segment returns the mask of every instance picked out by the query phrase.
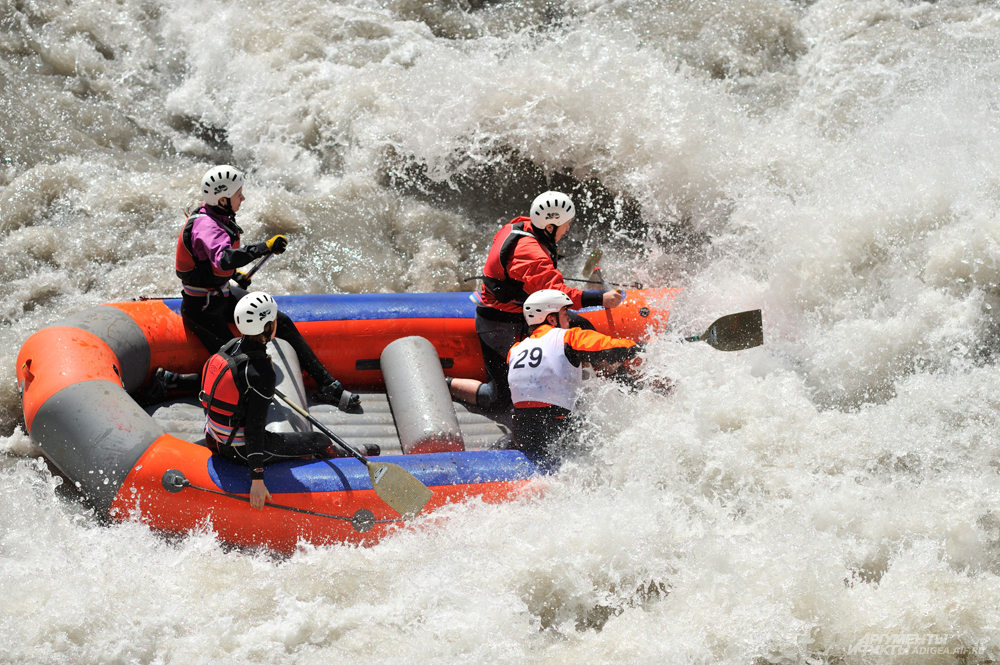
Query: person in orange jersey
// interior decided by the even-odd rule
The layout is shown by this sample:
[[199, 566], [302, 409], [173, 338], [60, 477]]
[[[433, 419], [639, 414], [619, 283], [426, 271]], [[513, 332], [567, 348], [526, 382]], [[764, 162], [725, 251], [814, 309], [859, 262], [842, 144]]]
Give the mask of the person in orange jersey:
[[[488, 382], [484, 383], [471, 379], [455, 378], [449, 381], [452, 395], [466, 402], [487, 409], [498, 411], [509, 409], [511, 402], [505, 358], [509, 349], [526, 334], [521, 305], [529, 295], [544, 289], [553, 289], [564, 293], [576, 308], [596, 306], [616, 307], [623, 301], [620, 291], [583, 291], [567, 286], [557, 265], [556, 243], [565, 236], [575, 215], [575, 208], [569, 196], [560, 192], [548, 191], [535, 198], [530, 209], [530, 217], [517, 217], [495, 234], [481, 277], [483, 284], [475, 296], [477, 304], [475, 323], [480, 340]], [[573, 326], [592, 327], [583, 317], [571, 315]]]
[[644, 346], [630, 340], [613, 338], [589, 329], [570, 326], [569, 309], [574, 303], [565, 292], [547, 289], [530, 294], [523, 304], [523, 315], [528, 326], [529, 336], [512, 347], [508, 354], [508, 379], [514, 407], [513, 428], [513, 445], [543, 468], [551, 467], [555, 459], [552, 448], [570, 429], [576, 408], [577, 394], [584, 381], [583, 363], [615, 364], [632, 359]]
[[[203, 177], [201, 184], [203, 203], [186, 221], [179, 234], [176, 249], [175, 270], [182, 283], [181, 315], [188, 326], [212, 354], [232, 338], [229, 324], [234, 321], [235, 305], [247, 292], [250, 280], [237, 269], [269, 254], [282, 254], [288, 245], [287, 236], [277, 234], [266, 241], [244, 246], [240, 245], [242, 230], [236, 223], [236, 215], [245, 199], [243, 192], [245, 177], [241, 171], [230, 165], [212, 167]], [[360, 404], [360, 397], [346, 390], [325, 368], [287, 315], [278, 313], [278, 337], [289, 342], [295, 350], [302, 367], [317, 385], [316, 400], [336, 404], [343, 411], [352, 410]], [[147, 401], [154, 401], [169, 389], [185, 387], [191, 375], [178, 375], [159, 368], [146, 396]], [[230, 286], [230, 280], [234, 281], [239, 286]]]
[[254, 293], [243, 296], [235, 307], [234, 318], [241, 336], [222, 346], [206, 363], [202, 372], [200, 399], [206, 411], [206, 445], [215, 453], [234, 463], [247, 466], [251, 474], [250, 504], [253, 508], [261, 509], [270, 496], [264, 482], [264, 467], [271, 463], [310, 456], [326, 459], [337, 455], [326, 436], [317, 432], [276, 433], [265, 429], [268, 410], [274, 395], [276, 375], [265, 345], [277, 335], [278, 306], [269, 294]]

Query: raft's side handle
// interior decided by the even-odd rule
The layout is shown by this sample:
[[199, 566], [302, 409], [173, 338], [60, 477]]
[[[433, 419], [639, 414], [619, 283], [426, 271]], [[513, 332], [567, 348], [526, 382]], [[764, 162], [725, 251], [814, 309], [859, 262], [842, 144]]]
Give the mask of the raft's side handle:
[[32, 359], [29, 358], [25, 360], [21, 367], [24, 378], [19, 383], [19, 388], [20, 396], [23, 402], [23, 396], [28, 387], [35, 377], [30, 370]]

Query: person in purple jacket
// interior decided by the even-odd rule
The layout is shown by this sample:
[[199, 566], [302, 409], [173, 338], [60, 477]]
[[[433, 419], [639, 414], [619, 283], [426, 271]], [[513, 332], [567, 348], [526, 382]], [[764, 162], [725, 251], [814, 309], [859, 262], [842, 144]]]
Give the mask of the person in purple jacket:
[[[276, 235], [263, 242], [241, 246], [242, 229], [236, 223], [235, 216], [245, 199], [242, 190], [245, 175], [233, 166], [223, 165], [209, 169], [201, 183], [203, 204], [188, 217], [179, 235], [176, 248], [175, 270], [182, 283], [181, 314], [185, 323], [196, 335], [210, 353], [214, 354], [233, 337], [229, 324], [233, 323], [236, 304], [247, 292], [250, 280], [238, 269], [267, 254], [284, 252], [288, 243], [286, 235]], [[289, 342], [295, 350], [303, 368], [317, 384], [317, 400], [335, 404], [342, 410], [351, 410], [359, 405], [361, 397], [346, 390], [323, 366], [289, 317], [280, 311], [277, 316], [277, 336]], [[186, 386], [192, 378], [166, 371], [159, 368], [154, 378], [153, 393]]]

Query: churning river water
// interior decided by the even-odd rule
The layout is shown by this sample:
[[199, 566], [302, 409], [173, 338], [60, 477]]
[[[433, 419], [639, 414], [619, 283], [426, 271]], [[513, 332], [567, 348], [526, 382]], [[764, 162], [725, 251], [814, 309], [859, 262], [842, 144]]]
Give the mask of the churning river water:
[[[981, 662], [1000, 656], [1000, 6], [968, 0], [729, 0], [0, 0], [0, 663], [735, 663]], [[464, 277], [478, 273], [493, 232], [547, 187], [572, 193], [581, 211], [563, 245], [565, 274], [578, 276], [587, 252], [600, 246], [607, 279], [683, 288], [666, 332], [646, 352], [646, 371], [675, 382], [670, 396], [600, 386], [587, 394], [587, 445], [537, 494], [508, 505], [452, 505], [370, 548], [304, 546], [290, 558], [224, 548], [208, 530], [169, 540], [136, 523], [101, 526], [51, 473], [22, 429], [13, 367], [19, 346], [36, 329], [95, 303], [178, 293], [172, 262], [177, 234], [202, 173], [214, 163], [238, 164], [250, 174], [239, 219], [250, 242], [285, 232], [290, 249], [261, 272], [255, 287], [275, 293], [462, 290]], [[766, 346], [734, 354], [680, 341], [723, 314], [760, 307], [764, 312]]]

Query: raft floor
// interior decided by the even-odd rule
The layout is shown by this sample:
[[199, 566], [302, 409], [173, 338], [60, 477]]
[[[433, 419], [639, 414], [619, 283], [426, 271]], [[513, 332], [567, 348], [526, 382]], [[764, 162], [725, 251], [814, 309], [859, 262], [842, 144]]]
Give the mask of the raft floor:
[[[361, 393], [361, 409], [354, 413], [344, 413], [332, 405], [309, 401], [307, 408], [315, 418], [355, 448], [374, 443], [380, 447], [382, 456], [403, 454], [385, 393]], [[194, 397], [165, 401], [145, 409], [166, 432], [184, 440], [200, 443], [204, 440], [205, 415], [201, 405]], [[502, 447], [509, 435], [511, 424], [496, 414], [487, 415], [458, 402], [453, 402], [467, 450], [484, 450]], [[289, 431], [287, 424], [271, 423], [266, 428], [277, 431]]]

